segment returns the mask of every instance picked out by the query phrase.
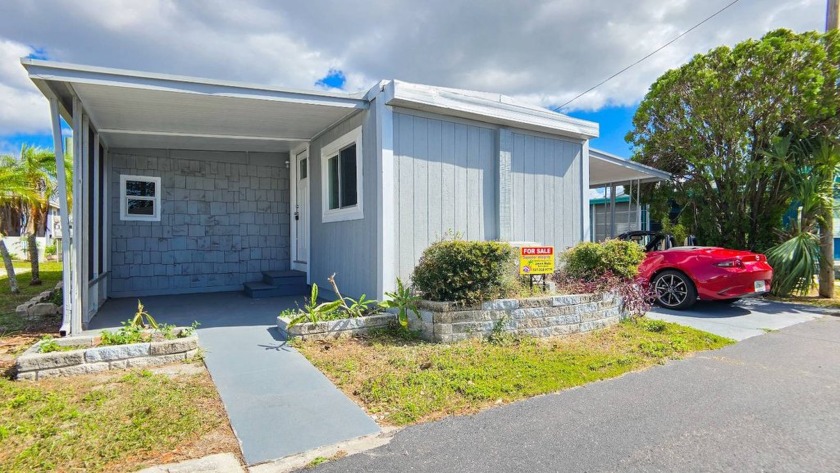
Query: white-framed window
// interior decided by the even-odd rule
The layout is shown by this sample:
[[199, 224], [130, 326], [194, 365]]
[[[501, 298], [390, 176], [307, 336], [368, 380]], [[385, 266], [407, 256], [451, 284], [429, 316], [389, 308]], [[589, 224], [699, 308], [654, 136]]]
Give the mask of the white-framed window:
[[156, 177], [129, 175], [120, 175], [120, 211], [121, 220], [128, 221], [160, 221], [161, 213], [161, 177]]
[[359, 127], [323, 147], [321, 151], [322, 222], [331, 222], [363, 219], [362, 160], [362, 129]]

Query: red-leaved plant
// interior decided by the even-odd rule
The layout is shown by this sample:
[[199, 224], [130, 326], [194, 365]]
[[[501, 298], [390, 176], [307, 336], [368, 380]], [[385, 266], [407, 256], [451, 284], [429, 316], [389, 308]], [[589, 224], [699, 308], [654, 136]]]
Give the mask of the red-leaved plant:
[[622, 299], [622, 309], [632, 317], [638, 317], [643, 315], [651, 309], [654, 299], [654, 293], [651, 286], [640, 280], [636, 281], [619, 277], [608, 271], [594, 280], [589, 280], [571, 277], [565, 272], [561, 270], [555, 273], [553, 278], [557, 286], [557, 291], [561, 293], [572, 294], [598, 293], [609, 292]]

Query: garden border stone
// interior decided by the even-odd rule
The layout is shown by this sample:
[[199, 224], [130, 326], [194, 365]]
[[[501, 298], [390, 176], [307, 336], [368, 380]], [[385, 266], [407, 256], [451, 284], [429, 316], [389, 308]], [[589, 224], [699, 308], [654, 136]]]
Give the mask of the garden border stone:
[[502, 299], [486, 301], [479, 307], [466, 307], [450, 302], [421, 301], [418, 305], [421, 317], [409, 316], [409, 329], [418, 332], [421, 338], [428, 341], [449, 343], [471, 338], [485, 338], [496, 330], [538, 337], [556, 336], [589, 331], [613, 325], [627, 316], [622, 306], [621, 298], [611, 293], [562, 295], [536, 297], [520, 299]]
[[[168, 340], [122, 345], [94, 346], [100, 335], [87, 335], [54, 339], [59, 346], [79, 346], [79, 349], [46, 353], [40, 353], [40, 347], [44, 342], [40, 341], [24, 352], [16, 361], [16, 380], [39, 380], [48, 378], [79, 375], [119, 369], [154, 366], [188, 360], [197, 354], [199, 348], [197, 334], [186, 337]], [[175, 328], [176, 333], [185, 328]]]
[[311, 322], [299, 323], [289, 328], [290, 319], [281, 316], [277, 316], [277, 327], [281, 334], [287, 338], [299, 338], [305, 340], [314, 340], [331, 339], [367, 333], [370, 329], [384, 329], [397, 320], [395, 314], [387, 313], [379, 313], [381, 314], [312, 323]]

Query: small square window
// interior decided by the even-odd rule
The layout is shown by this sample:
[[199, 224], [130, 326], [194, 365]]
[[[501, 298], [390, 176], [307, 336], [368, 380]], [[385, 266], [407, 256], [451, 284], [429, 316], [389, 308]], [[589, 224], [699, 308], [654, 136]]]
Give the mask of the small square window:
[[329, 222], [360, 219], [364, 217], [360, 197], [362, 190], [362, 177], [361, 128], [358, 128], [322, 148], [322, 187], [323, 207], [322, 212], [323, 222]]
[[299, 161], [299, 178], [300, 180], [305, 179], [307, 178], [307, 174], [308, 168], [307, 163], [308, 159], [304, 158]]
[[129, 221], [133, 220], [144, 221], [160, 221], [160, 177], [152, 177], [120, 175], [120, 200], [121, 220]]

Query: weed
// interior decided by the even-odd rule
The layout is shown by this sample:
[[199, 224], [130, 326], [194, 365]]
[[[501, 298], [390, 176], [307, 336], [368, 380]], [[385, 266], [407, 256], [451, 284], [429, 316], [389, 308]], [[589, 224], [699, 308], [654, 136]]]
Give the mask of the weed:
[[113, 345], [121, 345], [146, 342], [151, 338], [150, 334], [144, 333], [141, 326], [135, 325], [132, 320], [128, 320], [122, 323], [122, 327], [115, 332], [111, 332], [107, 330], [103, 330], [100, 334], [100, 345], [108, 346]]
[[415, 296], [410, 288], [404, 285], [401, 279], [397, 277], [397, 291], [384, 293], [390, 298], [379, 305], [386, 309], [397, 309], [397, 319], [400, 325], [407, 328], [408, 326], [408, 311], [412, 312], [416, 315], [418, 319], [421, 318], [417, 304], [420, 300], [419, 296]]
[[640, 325], [646, 330], [650, 332], [656, 333], [660, 333], [666, 331], [667, 325], [664, 321], [652, 319], [645, 319], [640, 322]]
[[340, 300], [318, 304], [318, 284], [312, 283], [311, 295], [302, 309], [298, 311], [298, 315], [290, 321], [288, 326], [291, 327], [300, 323], [307, 321], [312, 323], [316, 323], [322, 320], [330, 320], [342, 303]]

